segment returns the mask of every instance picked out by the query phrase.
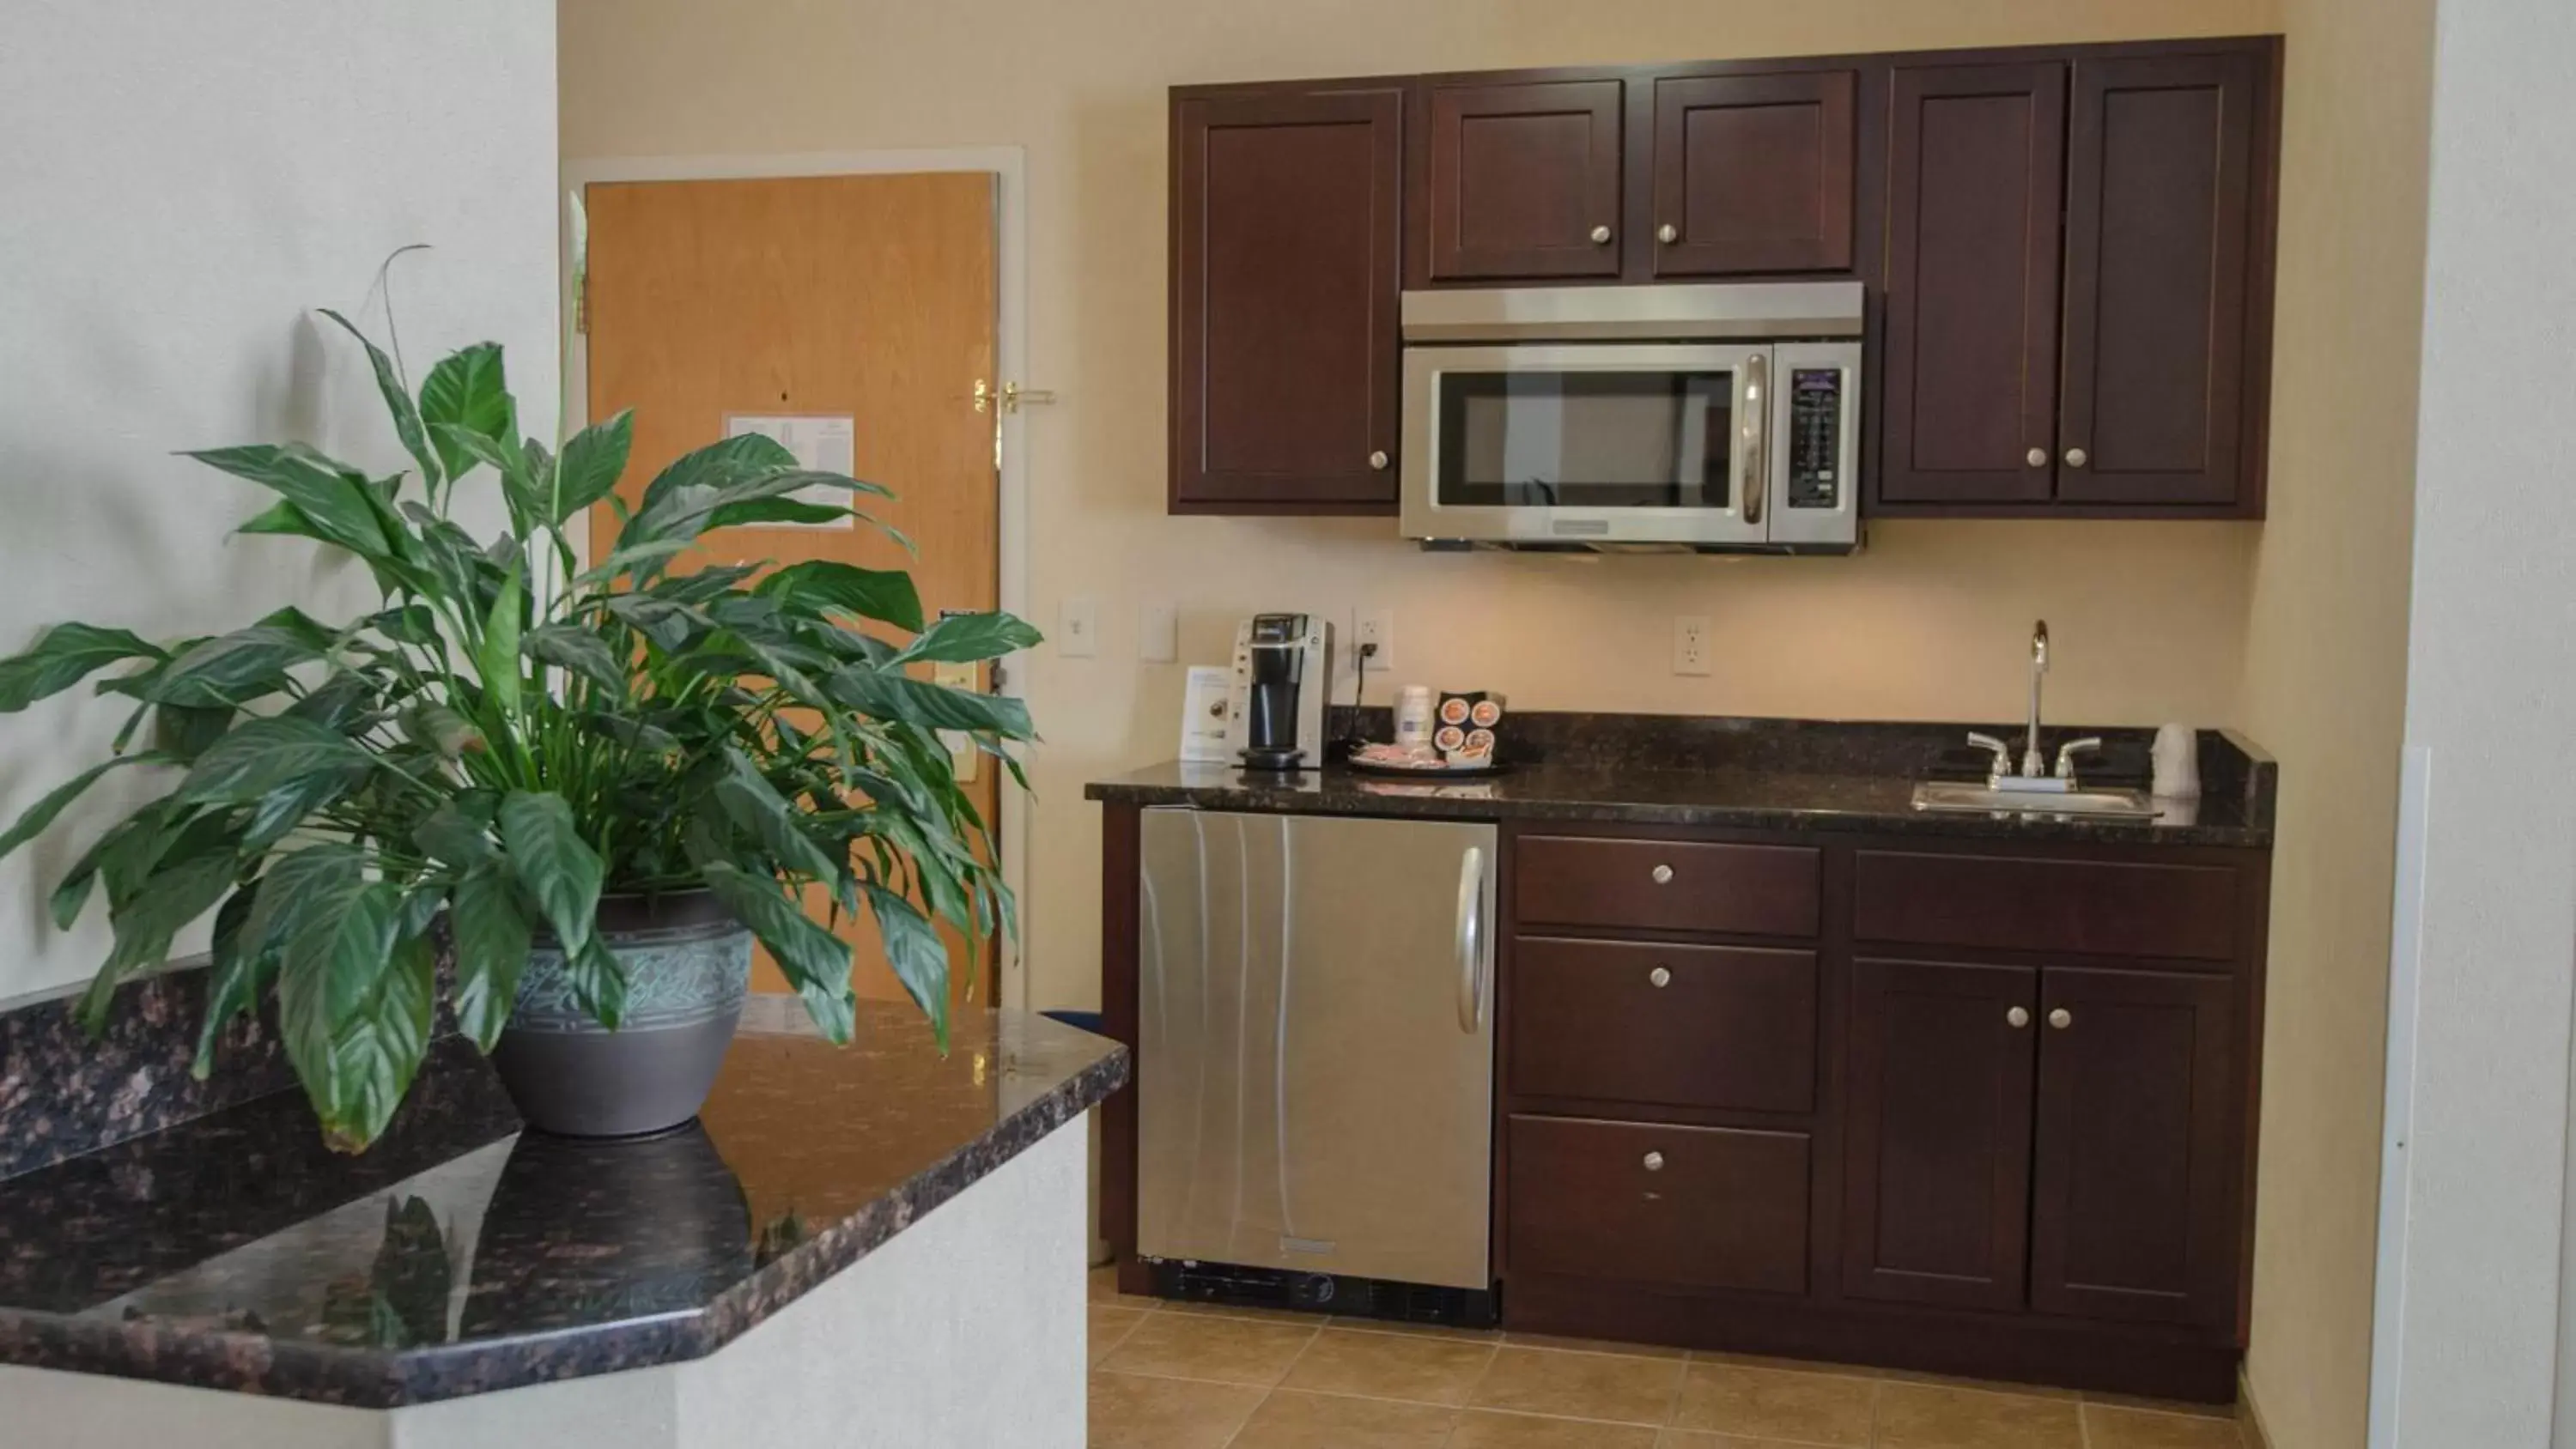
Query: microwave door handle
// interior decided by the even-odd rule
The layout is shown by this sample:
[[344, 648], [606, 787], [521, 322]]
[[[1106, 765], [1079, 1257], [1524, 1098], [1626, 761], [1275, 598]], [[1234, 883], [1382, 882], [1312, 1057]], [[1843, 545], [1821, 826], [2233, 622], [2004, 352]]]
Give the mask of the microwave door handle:
[[1748, 526], [1761, 523], [1768, 491], [1767, 424], [1771, 401], [1767, 395], [1768, 353], [1756, 352], [1748, 354], [1743, 363], [1743, 473], [1741, 485], [1741, 517]]

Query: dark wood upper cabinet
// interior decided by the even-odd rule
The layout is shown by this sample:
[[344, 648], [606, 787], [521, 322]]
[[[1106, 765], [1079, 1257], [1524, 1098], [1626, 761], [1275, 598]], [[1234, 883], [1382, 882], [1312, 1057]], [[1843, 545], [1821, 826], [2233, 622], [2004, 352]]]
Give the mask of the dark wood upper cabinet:
[[2234, 1307], [2236, 1230], [2231, 1156], [2241, 1093], [2234, 1059], [2233, 982], [2213, 977], [2126, 971], [2047, 968], [2042, 977], [2030, 1306], [2041, 1312], [2224, 1327]]
[[1418, 211], [1426, 249], [1428, 279], [1437, 281], [1616, 278], [1621, 268], [1618, 232], [1622, 190], [1622, 81], [1599, 80], [1524, 84], [1430, 83], [1422, 91], [1427, 159]]
[[1882, 442], [1876, 496], [1887, 503], [2036, 503], [2052, 498], [2059, 318], [2059, 214], [2063, 187], [2067, 70], [2061, 62], [1899, 68], [1892, 84], [1889, 235], [1881, 390]]
[[1176, 512], [1392, 513], [1395, 508], [1399, 393], [1401, 91], [1387, 90], [1176, 95], [1172, 116], [1171, 509]]
[[2244, 486], [2244, 400], [2256, 110], [2262, 71], [2255, 54], [2239, 53], [2078, 60], [2072, 73], [2058, 497], [2073, 502], [2113, 504], [2229, 504]]
[[1652, 135], [1649, 272], [1654, 278], [1694, 278], [1752, 274], [1849, 271], [1854, 261], [1854, 205], [1859, 76], [1853, 69], [1805, 72], [1658, 77], [1651, 82]]
[[1861, 959], [1852, 963], [1845, 1142], [1843, 1288], [1851, 1297], [1981, 1308], [2018, 1308], [2024, 1299], [2029, 1198], [2037, 972], [2035, 968]]

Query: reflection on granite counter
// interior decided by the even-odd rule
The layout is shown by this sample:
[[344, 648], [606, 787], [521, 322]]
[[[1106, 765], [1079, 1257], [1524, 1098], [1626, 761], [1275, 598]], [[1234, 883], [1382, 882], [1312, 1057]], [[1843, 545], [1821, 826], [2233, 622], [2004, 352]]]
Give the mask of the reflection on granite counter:
[[[1483, 780], [1397, 779], [1358, 775], [1338, 767], [1280, 775], [1250, 773], [1230, 764], [1165, 763], [1091, 783], [1086, 798], [1128, 805], [1184, 805], [1214, 809], [1605, 823], [1770, 830], [1806, 830], [2269, 848], [2276, 770], [2271, 759], [2237, 735], [2202, 731], [2203, 797], [2193, 802], [2163, 801], [2153, 821], [2102, 817], [1929, 814], [1911, 808], [1912, 784], [1961, 739], [1968, 726], [1521, 713], [1508, 719], [1515, 768]], [[2100, 733], [2117, 749], [2143, 751], [2147, 730], [2051, 728], [2048, 740]], [[1357, 720], [1363, 734], [1383, 735], [1379, 718]]]
[[1042, 1018], [1004, 1011], [964, 1015], [943, 1058], [912, 1007], [862, 1002], [855, 1045], [837, 1049], [812, 1032], [794, 998], [756, 998], [700, 1121], [649, 1140], [595, 1143], [522, 1132], [489, 1069], [458, 1039], [442, 1041], [391, 1131], [367, 1155], [328, 1155], [299, 1096], [279, 1093], [13, 1179], [0, 1192], [0, 1361], [380, 1408], [685, 1360], [710, 1353], [865, 1255], [1119, 1088], [1128, 1060], [1117, 1044]]

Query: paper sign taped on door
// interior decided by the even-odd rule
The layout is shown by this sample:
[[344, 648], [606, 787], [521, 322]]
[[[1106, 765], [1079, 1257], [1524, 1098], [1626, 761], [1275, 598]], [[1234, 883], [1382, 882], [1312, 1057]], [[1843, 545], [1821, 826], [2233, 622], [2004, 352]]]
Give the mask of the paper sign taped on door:
[[[803, 470], [849, 475], [854, 467], [854, 418], [849, 415], [726, 415], [726, 437], [761, 434], [786, 447]], [[830, 506], [848, 506], [853, 500], [847, 490], [818, 484], [789, 495], [798, 500]], [[764, 527], [854, 529], [856, 520], [845, 516], [822, 524], [779, 523], [756, 525]]]

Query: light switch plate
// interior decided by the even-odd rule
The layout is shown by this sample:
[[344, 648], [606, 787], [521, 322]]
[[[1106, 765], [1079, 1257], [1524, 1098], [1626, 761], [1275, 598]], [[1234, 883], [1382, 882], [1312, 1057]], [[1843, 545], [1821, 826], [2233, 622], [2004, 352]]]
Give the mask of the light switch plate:
[[1681, 676], [1708, 676], [1711, 672], [1709, 649], [1711, 625], [1709, 616], [1676, 616], [1673, 621], [1672, 650], [1672, 673]]
[[1088, 658], [1097, 655], [1097, 621], [1096, 602], [1088, 596], [1066, 597], [1060, 606], [1060, 622], [1055, 641], [1059, 655], [1068, 658]]
[[1138, 644], [1138, 658], [1146, 662], [1168, 663], [1177, 661], [1177, 609], [1171, 603], [1148, 603], [1140, 609]]

